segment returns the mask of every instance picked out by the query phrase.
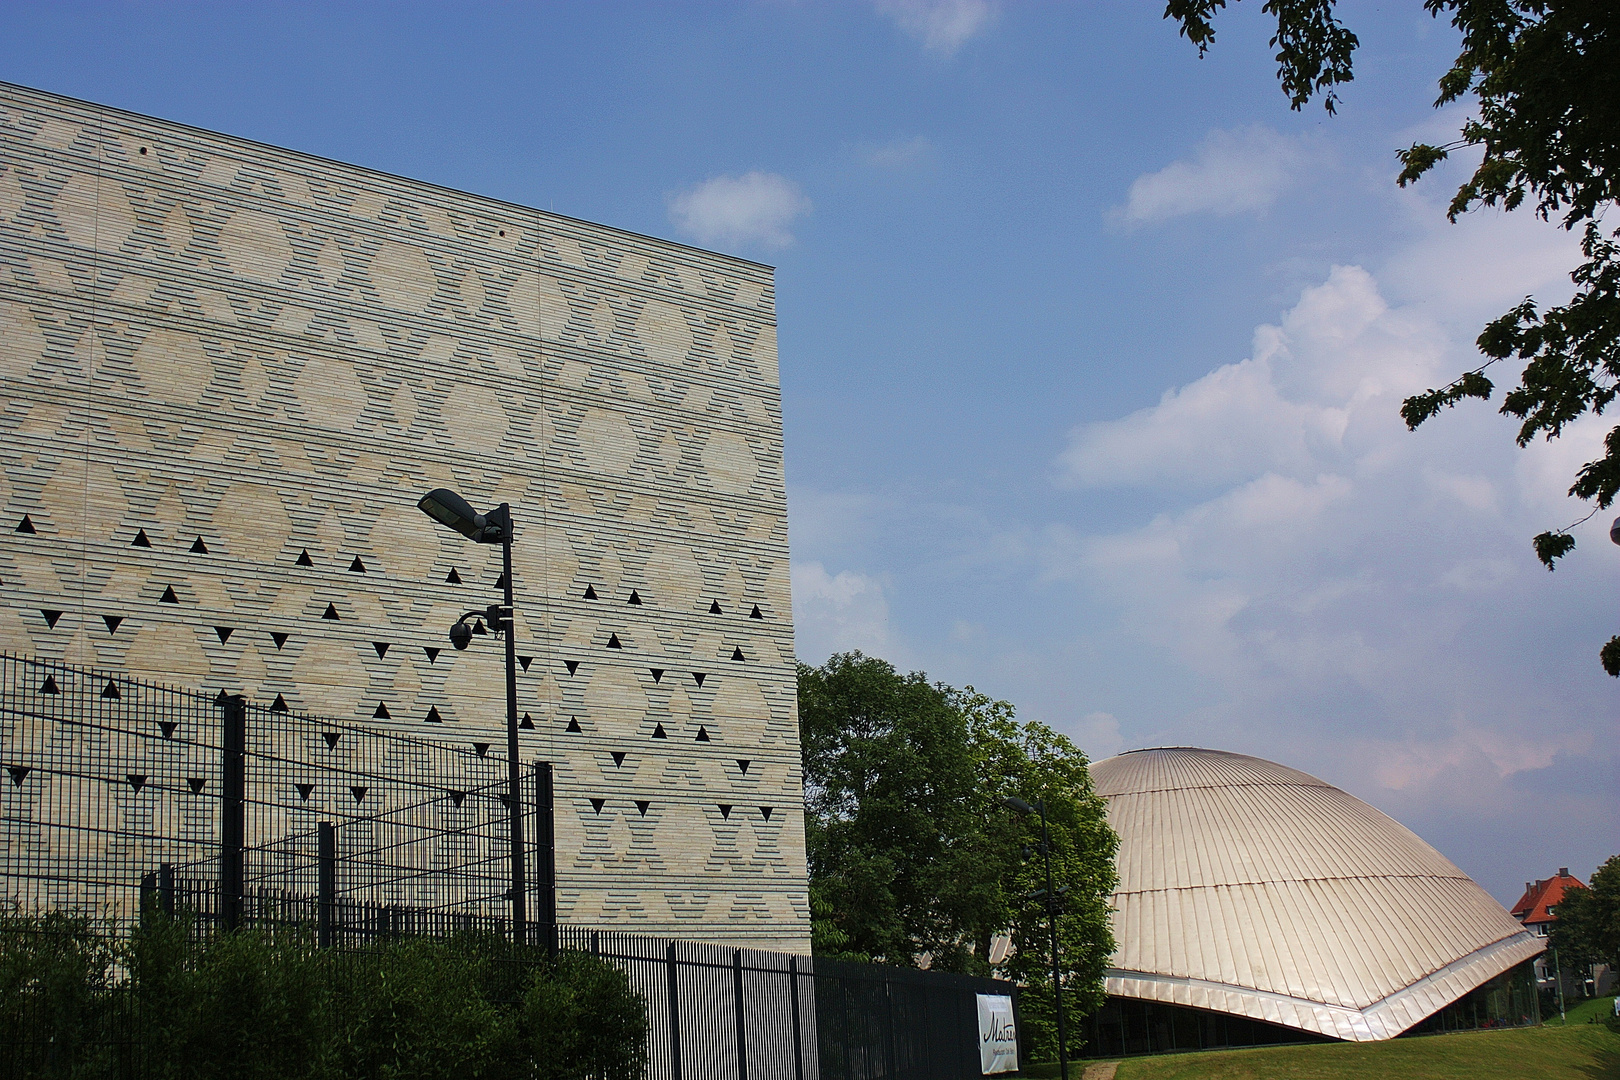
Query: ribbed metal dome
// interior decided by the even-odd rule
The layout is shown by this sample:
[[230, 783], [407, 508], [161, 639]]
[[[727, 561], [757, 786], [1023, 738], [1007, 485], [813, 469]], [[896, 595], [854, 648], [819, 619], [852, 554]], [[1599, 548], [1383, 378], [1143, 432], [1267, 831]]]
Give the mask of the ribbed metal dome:
[[1107, 993], [1216, 1010], [1348, 1040], [1391, 1038], [1499, 973], [1539, 953], [1544, 947], [1465, 874], [1404, 826], [1345, 792], [1297, 770], [1245, 755], [1193, 748], [1164, 748], [1129, 752], [1090, 766], [1095, 789], [1108, 801], [1110, 823], [1120, 836], [1118, 889], [1113, 898], [1116, 948], [1107, 977]]

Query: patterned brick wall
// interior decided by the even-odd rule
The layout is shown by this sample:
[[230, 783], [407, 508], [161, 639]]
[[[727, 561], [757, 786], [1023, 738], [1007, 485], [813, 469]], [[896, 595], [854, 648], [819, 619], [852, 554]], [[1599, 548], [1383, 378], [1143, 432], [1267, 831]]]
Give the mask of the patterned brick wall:
[[481, 508], [508, 500], [515, 511], [522, 756], [558, 764], [559, 908], [565, 920], [804, 952], [808, 931], [772, 273], [757, 264], [0, 83], [0, 648], [256, 699], [454, 740], [499, 739], [503, 721], [502, 656], [493, 637], [455, 653], [444, 632], [460, 613], [498, 600], [499, 554], [433, 525], [413, 505], [427, 488], [450, 486]]

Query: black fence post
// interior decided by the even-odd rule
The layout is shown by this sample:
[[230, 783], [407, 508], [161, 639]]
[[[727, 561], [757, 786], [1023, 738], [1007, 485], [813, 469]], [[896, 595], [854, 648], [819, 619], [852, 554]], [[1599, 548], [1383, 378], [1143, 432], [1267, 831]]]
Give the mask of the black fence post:
[[796, 956], [789, 955], [789, 971], [791, 1018], [793, 1029], [793, 1043], [795, 1063], [795, 1080], [804, 1080], [799, 994], [799, 979]]
[[334, 823], [322, 821], [317, 826], [317, 894], [318, 916], [318, 945], [325, 949], [332, 945], [332, 919], [335, 896], [335, 877], [336, 845]]
[[746, 1020], [742, 968], [742, 949], [735, 949], [733, 957], [734, 991], [735, 1005], [735, 1018], [739, 1080], [747, 1080]]
[[681, 1046], [679, 1016], [680, 1007], [677, 950], [677, 942], [669, 941], [667, 950], [668, 1011], [671, 1054], [671, 1080], [682, 1080]]
[[245, 751], [246, 699], [239, 695], [222, 698], [222, 790], [219, 898], [221, 919], [228, 929], [235, 929], [241, 920], [244, 891], [245, 801]]
[[539, 813], [536, 848], [537, 862], [536, 873], [540, 894], [540, 919], [547, 954], [554, 956], [558, 949], [558, 937], [555, 882], [555, 825], [553, 768], [550, 762], [536, 762], [534, 766], [536, 797]]

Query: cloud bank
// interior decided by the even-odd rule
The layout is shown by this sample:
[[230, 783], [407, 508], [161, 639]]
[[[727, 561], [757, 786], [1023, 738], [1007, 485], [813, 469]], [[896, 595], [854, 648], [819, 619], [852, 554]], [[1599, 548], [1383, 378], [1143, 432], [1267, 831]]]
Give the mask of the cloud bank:
[[[1257, 329], [1251, 356], [1165, 393], [1157, 404], [1124, 417], [1080, 426], [1056, 463], [1062, 485], [1091, 490], [1127, 487], [1155, 493], [1164, 509], [1147, 522], [1113, 532], [1049, 526], [1042, 555], [1047, 579], [1069, 581], [1116, 613], [1120, 629], [1203, 682], [1206, 704], [1128, 725], [1126, 743], [1183, 742], [1241, 750], [1296, 765], [1352, 788], [1419, 830], [1447, 814], [1470, 818], [1472, 840], [1483, 841], [1489, 824], [1536, 812], [1550, 777], [1613, 775], [1611, 693], [1596, 663], [1604, 605], [1571, 604], [1572, 597], [1612, 592], [1620, 574], [1599, 530], [1582, 536], [1582, 548], [1552, 580], [1529, 553], [1532, 533], [1577, 519], [1585, 509], [1564, 493], [1578, 464], [1598, 454], [1609, 420], [1587, 417], [1554, 442], [1514, 449], [1511, 426], [1487, 407], [1455, 410], [1411, 434], [1397, 415], [1402, 397], [1447, 379], [1471, 359], [1428, 300], [1393, 305], [1363, 267], [1336, 267], [1275, 324]], [[1523, 266], [1551, 265], [1545, 252], [1524, 250]], [[1451, 844], [1448, 855], [1494, 859]], [[1544, 615], [1566, 612], [1555, 626]]]
[[789, 227], [795, 219], [811, 211], [812, 204], [796, 184], [779, 174], [754, 171], [738, 176], [718, 176], [668, 198], [669, 219], [680, 233], [707, 247], [745, 247], [756, 245], [772, 248], [784, 248], [795, 241]]

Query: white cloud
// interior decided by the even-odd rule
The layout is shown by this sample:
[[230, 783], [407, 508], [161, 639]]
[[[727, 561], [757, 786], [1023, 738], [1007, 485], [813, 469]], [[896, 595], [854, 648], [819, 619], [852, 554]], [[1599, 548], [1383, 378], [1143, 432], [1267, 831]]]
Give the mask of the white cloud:
[[988, 0], [873, 0], [879, 13], [891, 19], [901, 30], [920, 41], [927, 49], [947, 55], [954, 54], [962, 45], [988, 28], [997, 15], [998, 5]]
[[1257, 125], [1229, 131], [1211, 131], [1190, 159], [1177, 161], [1157, 172], [1144, 174], [1131, 183], [1126, 202], [1109, 210], [1110, 219], [1127, 226], [1163, 221], [1182, 215], [1204, 212], [1226, 215], [1266, 209], [1297, 177], [1308, 157], [1302, 142]]
[[1372, 429], [1384, 434], [1400, 424], [1396, 413], [1366, 409], [1370, 401], [1385, 404], [1432, 384], [1444, 373], [1445, 339], [1434, 327], [1390, 310], [1369, 273], [1358, 267], [1336, 267], [1323, 285], [1308, 289], [1280, 326], [1262, 326], [1255, 334], [1253, 357], [1222, 367], [1187, 386], [1166, 391], [1158, 404], [1118, 420], [1085, 425], [1072, 433], [1069, 447], [1059, 458], [1062, 482], [1072, 486], [1209, 485], [1250, 479], [1267, 472], [1308, 480], [1325, 468], [1344, 468]]
[[671, 196], [668, 201], [670, 220], [681, 233], [706, 246], [745, 246], [757, 244], [778, 249], [790, 245], [794, 239], [788, 228], [794, 220], [812, 210], [812, 203], [795, 183], [778, 174], [752, 171], [740, 176], [716, 176], [686, 191]]
[[873, 576], [846, 570], [831, 575], [820, 562], [793, 562], [791, 566], [796, 654], [799, 659], [812, 664], [819, 664], [834, 653], [856, 650], [896, 662], [890, 630], [888, 602], [881, 582]]
[[861, 159], [868, 165], [882, 169], [900, 169], [926, 159], [932, 152], [932, 144], [926, 136], [918, 135], [913, 137], [897, 139], [885, 144], [863, 144], [857, 149]]

